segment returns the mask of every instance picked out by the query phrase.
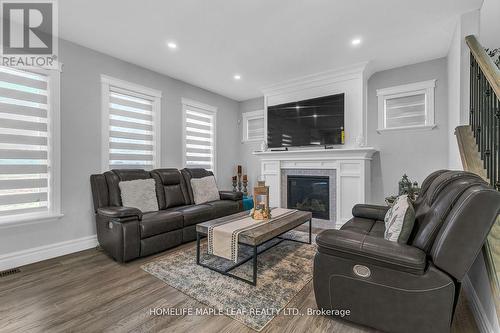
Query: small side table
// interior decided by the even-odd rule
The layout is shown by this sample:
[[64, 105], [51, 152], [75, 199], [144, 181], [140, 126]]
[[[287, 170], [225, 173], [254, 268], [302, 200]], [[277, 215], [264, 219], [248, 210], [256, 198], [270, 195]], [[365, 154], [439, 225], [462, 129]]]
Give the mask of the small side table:
[[243, 196], [243, 211], [250, 210], [253, 208], [253, 200], [252, 196]]

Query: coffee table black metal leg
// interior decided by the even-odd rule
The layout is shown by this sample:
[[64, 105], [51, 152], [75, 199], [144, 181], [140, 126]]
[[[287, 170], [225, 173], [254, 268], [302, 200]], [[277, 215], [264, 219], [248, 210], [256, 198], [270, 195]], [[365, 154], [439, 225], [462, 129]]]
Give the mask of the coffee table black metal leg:
[[312, 239], [310, 238], [312, 238], [311, 234], [312, 236], [312, 219], [310, 219], [309, 222], [309, 244], [312, 244]]
[[257, 246], [254, 246], [253, 249], [253, 285], [256, 286], [257, 284], [257, 254], [258, 256], [257, 250]]
[[199, 264], [200, 262], [200, 235], [197, 231], [196, 244], [196, 263]]

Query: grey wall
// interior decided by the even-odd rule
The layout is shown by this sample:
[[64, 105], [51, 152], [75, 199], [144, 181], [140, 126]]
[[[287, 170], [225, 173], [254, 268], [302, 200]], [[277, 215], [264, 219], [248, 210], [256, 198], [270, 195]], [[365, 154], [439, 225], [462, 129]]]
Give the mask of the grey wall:
[[[372, 203], [382, 203], [387, 195], [397, 194], [398, 182], [405, 172], [412, 179], [421, 183], [426, 176], [437, 169], [448, 168], [448, 130], [447, 65], [446, 58], [442, 58], [374, 73], [368, 81], [367, 123], [368, 127], [367, 136], [368, 145], [378, 148], [380, 152], [376, 154], [372, 163]], [[432, 130], [409, 130], [377, 133], [378, 121], [378, 108], [376, 90], [382, 88], [428, 80], [437, 79], [435, 94], [435, 120], [437, 127]]]
[[252, 155], [252, 151], [260, 150], [261, 143], [256, 141], [248, 142], [242, 142], [243, 132], [242, 114], [246, 112], [260, 110], [264, 109], [264, 97], [261, 97], [239, 102], [239, 128], [240, 158], [243, 169], [243, 172], [247, 174], [249, 178], [249, 185], [248, 189], [251, 194], [253, 188], [256, 184], [257, 178], [259, 177], [261, 172], [260, 167], [260, 159], [256, 156]]
[[181, 97], [187, 98], [218, 107], [217, 121], [218, 177], [219, 187], [230, 189], [230, 176], [240, 156], [238, 151], [239, 133], [237, 125], [238, 115], [238, 103], [232, 100], [191, 85], [66, 41], [61, 41], [59, 45], [60, 59], [64, 64], [61, 76], [62, 183], [62, 208], [64, 216], [61, 220], [4, 228], [0, 229], [0, 254], [8, 253], [79, 238], [95, 234], [89, 179], [90, 174], [100, 172], [101, 164], [101, 112], [100, 75], [104, 74], [162, 91], [162, 166], [182, 168], [182, 112]]

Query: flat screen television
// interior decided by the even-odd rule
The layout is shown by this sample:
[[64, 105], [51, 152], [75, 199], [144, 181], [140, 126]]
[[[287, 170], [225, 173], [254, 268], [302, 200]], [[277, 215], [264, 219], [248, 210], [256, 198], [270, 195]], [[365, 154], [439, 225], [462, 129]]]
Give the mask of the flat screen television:
[[279, 105], [269, 106], [267, 110], [268, 138], [267, 143], [269, 148], [276, 148], [300, 146], [312, 146], [335, 145], [342, 144], [341, 132], [344, 127], [344, 93]]

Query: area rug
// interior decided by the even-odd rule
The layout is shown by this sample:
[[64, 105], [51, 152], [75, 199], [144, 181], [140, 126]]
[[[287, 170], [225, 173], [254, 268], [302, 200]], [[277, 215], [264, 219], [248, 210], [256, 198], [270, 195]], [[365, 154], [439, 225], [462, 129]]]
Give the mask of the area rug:
[[[317, 246], [289, 241], [284, 241], [258, 256], [258, 278], [256, 287], [200, 266], [196, 264], [196, 247], [170, 253], [142, 266], [142, 269], [200, 302], [217, 310], [217, 314], [226, 315], [257, 331], [261, 331], [292, 299], [312, 278], [313, 259]], [[228, 267], [232, 261], [206, 254], [206, 242], [202, 242], [201, 261], [220, 268]], [[231, 271], [234, 274], [251, 280], [252, 274], [252, 260]], [[287, 238], [307, 240], [307, 233], [303, 232], [292, 231], [282, 236]], [[240, 258], [245, 258], [251, 254], [251, 248], [242, 245], [239, 251]], [[278, 240], [273, 240], [262, 246], [268, 247], [275, 244]]]

